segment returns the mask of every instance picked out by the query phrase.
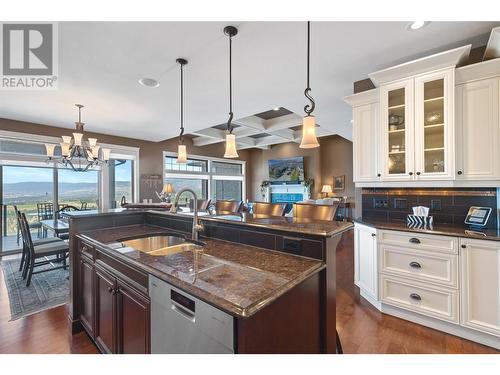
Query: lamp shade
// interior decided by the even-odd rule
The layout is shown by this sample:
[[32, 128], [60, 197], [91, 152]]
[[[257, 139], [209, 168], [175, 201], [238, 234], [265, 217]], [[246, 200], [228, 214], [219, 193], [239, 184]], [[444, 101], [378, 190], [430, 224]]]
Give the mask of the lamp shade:
[[304, 117], [303, 121], [302, 138], [301, 143], [299, 147], [302, 148], [313, 148], [320, 147], [316, 135], [316, 128], [315, 117], [310, 115]]
[[45, 144], [46, 149], [47, 157], [52, 158], [54, 156], [54, 152], [55, 146], [54, 144]]
[[62, 142], [64, 143], [71, 144], [72, 138], [71, 136], [62, 136]]
[[69, 156], [70, 152], [70, 143], [61, 142], [60, 144], [61, 148], [61, 153], [63, 157], [65, 157]]
[[99, 157], [99, 153], [100, 145], [95, 145], [91, 147], [91, 150], [93, 158], [96, 159]]
[[74, 141], [75, 146], [81, 146], [82, 144], [82, 140], [83, 134], [81, 133], [73, 133]]
[[322, 188], [321, 192], [324, 193], [332, 193], [332, 186], [330, 185], [323, 185]]
[[109, 161], [110, 157], [111, 149], [104, 148], [102, 149], [103, 159], [105, 161]]
[[173, 185], [170, 183], [165, 183], [163, 189], [162, 193], [173, 193], [174, 191]]
[[225, 158], [235, 158], [239, 157], [239, 156], [236, 149], [236, 136], [233, 134], [226, 134], [225, 154], [224, 155]]
[[187, 156], [186, 145], [182, 144], [179, 144], [178, 147], [178, 154], [177, 163], [180, 164], [186, 164], [187, 162]]
[[89, 145], [90, 147], [94, 147], [97, 143], [97, 138], [88, 138]]

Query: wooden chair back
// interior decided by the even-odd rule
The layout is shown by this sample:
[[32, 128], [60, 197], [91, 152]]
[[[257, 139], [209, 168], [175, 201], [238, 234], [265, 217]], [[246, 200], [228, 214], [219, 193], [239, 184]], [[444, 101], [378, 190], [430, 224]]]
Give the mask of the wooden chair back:
[[297, 218], [329, 221], [333, 221], [337, 212], [338, 204], [330, 205], [307, 204], [305, 203], [295, 203], [293, 207], [293, 216]]
[[285, 215], [286, 203], [280, 203], [258, 202], [254, 202], [252, 208], [253, 206], [252, 210], [253, 214], [259, 214], [273, 216], [281, 216]]
[[215, 210], [218, 212], [225, 212], [236, 213], [240, 212], [242, 201], [230, 200], [217, 200], [215, 203]]

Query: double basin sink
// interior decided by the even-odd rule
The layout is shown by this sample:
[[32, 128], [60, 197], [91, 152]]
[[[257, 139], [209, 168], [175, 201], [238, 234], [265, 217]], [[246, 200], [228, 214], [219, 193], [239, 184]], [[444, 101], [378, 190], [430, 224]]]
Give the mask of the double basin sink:
[[122, 245], [124, 247], [129, 247], [152, 256], [165, 256], [187, 251], [191, 251], [202, 250], [204, 244], [201, 242], [186, 239], [183, 237], [170, 234], [159, 234], [157, 235], [149, 235], [122, 239], [118, 240]]

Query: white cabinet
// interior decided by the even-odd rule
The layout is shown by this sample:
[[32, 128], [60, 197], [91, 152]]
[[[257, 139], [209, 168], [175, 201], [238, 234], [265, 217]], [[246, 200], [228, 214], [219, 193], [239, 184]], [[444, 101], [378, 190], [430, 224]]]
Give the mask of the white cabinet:
[[493, 241], [468, 239], [460, 238], [461, 248], [461, 255], [460, 259], [461, 265], [461, 309], [460, 313], [461, 321], [461, 325], [498, 336], [500, 336], [500, 242]]
[[499, 150], [500, 146], [499, 121], [500, 102], [499, 91], [499, 78], [492, 78], [469, 82], [456, 86], [456, 105], [457, 111], [456, 115], [457, 135], [457, 178], [467, 180], [493, 180], [500, 179], [500, 169]]
[[377, 256], [377, 248], [376, 229], [356, 223], [354, 230], [354, 242], [355, 246], [354, 251], [355, 284], [360, 288], [361, 292], [367, 296], [374, 301], [378, 301], [378, 279]]
[[446, 180], [454, 179], [454, 69], [446, 69], [437, 72], [416, 76], [403, 80], [383, 85], [380, 89], [381, 123], [381, 138], [380, 157], [383, 181]]
[[353, 107], [353, 182], [373, 182], [380, 181], [381, 173], [379, 169], [379, 163], [378, 159], [379, 153], [379, 141], [380, 137], [379, 122], [380, 115], [379, 112], [379, 93], [378, 89], [374, 89], [345, 97], [343, 100]]
[[380, 176], [378, 169], [378, 150], [379, 128], [378, 130], [379, 107], [379, 103], [370, 103], [353, 108], [353, 178], [354, 182], [367, 182], [379, 180]]

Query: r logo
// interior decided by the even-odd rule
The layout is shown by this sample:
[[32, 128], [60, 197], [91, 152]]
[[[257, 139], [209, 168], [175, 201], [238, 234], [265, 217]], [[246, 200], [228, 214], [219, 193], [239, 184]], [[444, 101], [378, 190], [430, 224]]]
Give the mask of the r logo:
[[49, 76], [53, 75], [53, 47], [53, 24], [3, 24], [2, 35], [2, 54], [3, 76]]

